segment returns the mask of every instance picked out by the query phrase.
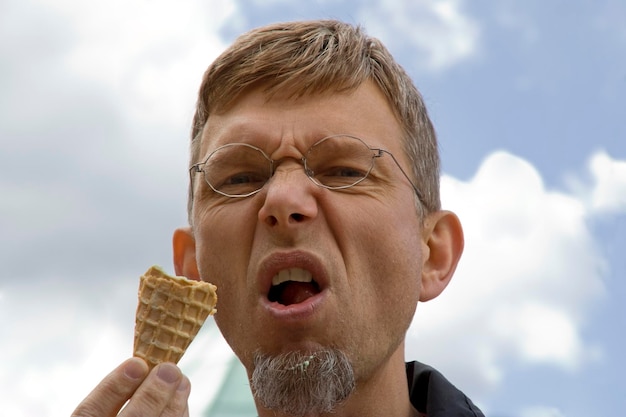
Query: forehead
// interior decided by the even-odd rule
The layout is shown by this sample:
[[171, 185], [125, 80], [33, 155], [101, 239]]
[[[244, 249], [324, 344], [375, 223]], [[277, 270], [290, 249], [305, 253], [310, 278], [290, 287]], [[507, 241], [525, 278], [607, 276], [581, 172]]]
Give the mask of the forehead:
[[209, 116], [202, 135], [201, 152], [203, 154], [226, 143], [241, 142], [253, 144], [271, 152], [280, 147], [292, 147], [302, 151], [319, 139], [334, 134], [348, 134], [362, 138], [371, 146], [382, 147], [391, 151], [402, 149], [402, 128], [384, 95], [374, 83], [368, 81], [352, 91], [339, 93], [333, 92], [292, 98], [284, 94], [276, 94], [268, 97], [261, 86], [242, 94], [227, 110]]

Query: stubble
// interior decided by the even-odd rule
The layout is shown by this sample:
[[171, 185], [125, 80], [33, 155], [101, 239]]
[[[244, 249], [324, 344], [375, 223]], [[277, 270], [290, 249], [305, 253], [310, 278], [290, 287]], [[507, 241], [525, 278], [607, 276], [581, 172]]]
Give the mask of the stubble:
[[355, 389], [355, 379], [352, 365], [344, 353], [335, 349], [326, 349], [308, 353], [295, 351], [275, 356], [264, 355], [260, 353], [255, 354], [254, 362], [255, 366], [251, 380], [251, 388], [256, 399], [266, 408], [292, 416], [298, 417], [313, 414], [329, 413], [335, 410]]

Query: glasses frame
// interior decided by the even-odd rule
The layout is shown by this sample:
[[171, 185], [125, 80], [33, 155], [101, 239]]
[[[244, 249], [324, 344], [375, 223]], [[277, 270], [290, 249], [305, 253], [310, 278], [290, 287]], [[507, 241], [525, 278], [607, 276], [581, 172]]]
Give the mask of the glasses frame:
[[[419, 200], [424, 205], [423, 195], [392, 153], [382, 148], [374, 148], [358, 137], [346, 134], [335, 134], [321, 139], [313, 144], [300, 159], [302, 161], [305, 174], [314, 184], [320, 187], [332, 190], [346, 189], [354, 186], [365, 180], [373, 169], [375, 164], [375, 159], [381, 157], [385, 154], [390, 156], [403, 175], [411, 185]], [[308, 168], [307, 163], [307, 157], [313, 148], [325, 141], [337, 137], [346, 137], [358, 140], [371, 151], [373, 151], [371, 164], [366, 174], [355, 182], [349, 185], [337, 186], [335, 187], [326, 185], [318, 181], [314, 178], [313, 171]], [[270, 164], [270, 179], [274, 174], [274, 160], [269, 157], [263, 150], [251, 144], [239, 142], [225, 144], [213, 150], [202, 162], [196, 163], [189, 168], [190, 182], [190, 195], [192, 202], [194, 197], [194, 188], [193, 183], [194, 175], [201, 172], [204, 173], [203, 167], [212, 156], [216, 152], [227, 147], [238, 145], [243, 145], [258, 151], [267, 159]], [[267, 182], [263, 184], [260, 188], [249, 193], [238, 195], [233, 195], [225, 193], [217, 189], [207, 180], [206, 175], [203, 175], [204, 180], [214, 192], [226, 197], [233, 198], [245, 198], [256, 194], [261, 191]]]

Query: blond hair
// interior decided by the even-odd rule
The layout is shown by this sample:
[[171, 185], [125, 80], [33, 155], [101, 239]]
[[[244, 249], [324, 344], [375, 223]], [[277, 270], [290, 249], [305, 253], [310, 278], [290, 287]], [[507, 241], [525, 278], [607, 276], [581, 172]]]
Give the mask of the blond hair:
[[[440, 163], [435, 132], [421, 95], [402, 67], [396, 62], [383, 44], [375, 38], [367, 36], [360, 27], [334, 20], [316, 20], [272, 24], [252, 30], [242, 35], [207, 68], [200, 87], [191, 135], [191, 164], [198, 162], [202, 132], [210, 114], [225, 111], [248, 89], [254, 86], [264, 85], [269, 99], [275, 91], [290, 92], [292, 98], [327, 92], [343, 92], [355, 89], [368, 80], [373, 80], [387, 98], [405, 134], [404, 143], [405, 151], [411, 163], [411, 174], [422, 195], [420, 205], [424, 206], [426, 212], [440, 210], [439, 181]], [[191, 212], [191, 198], [188, 205]]]

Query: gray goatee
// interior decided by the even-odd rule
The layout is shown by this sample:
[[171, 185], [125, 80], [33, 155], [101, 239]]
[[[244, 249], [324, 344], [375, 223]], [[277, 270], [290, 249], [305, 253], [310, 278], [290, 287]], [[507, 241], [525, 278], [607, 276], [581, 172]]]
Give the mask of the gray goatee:
[[276, 356], [269, 356], [256, 353], [254, 359], [255, 367], [251, 380], [251, 386], [254, 396], [264, 407], [293, 416], [303, 416], [309, 413], [326, 413], [334, 411], [338, 405], [352, 393], [355, 387], [355, 380], [352, 366], [345, 354], [337, 349], [325, 349], [307, 353], [294, 351]]

